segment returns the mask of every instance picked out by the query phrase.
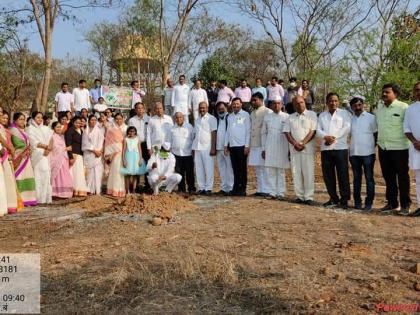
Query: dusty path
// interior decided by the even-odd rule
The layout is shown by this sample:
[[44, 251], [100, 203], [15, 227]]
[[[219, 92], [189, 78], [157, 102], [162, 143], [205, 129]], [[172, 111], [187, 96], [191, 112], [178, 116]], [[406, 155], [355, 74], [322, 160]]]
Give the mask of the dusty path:
[[420, 279], [410, 268], [420, 260], [420, 219], [328, 210], [318, 207], [299, 206], [291, 203], [252, 198], [232, 198], [210, 197], [195, 199], [198, 209], [176, 214], [174, 223], [156, 227], [148, 223], [149, 215], [117, 214], [107, 213], [87, 217], [83, 209], [58, 207], [43, 209], [22, 215], [19, 219], [7, 217], [1, 220], [0, 245], [1, 252], [40, 252], [42, 259], [42, 309], [44, 314], [115, 314], [164, 313], [187, 314], [202, 313], [227, 314], [283, 313], [359, 314], [374, 313], [375, 303], [415, 303], [420, 301], [420, 293], [413, 287]]

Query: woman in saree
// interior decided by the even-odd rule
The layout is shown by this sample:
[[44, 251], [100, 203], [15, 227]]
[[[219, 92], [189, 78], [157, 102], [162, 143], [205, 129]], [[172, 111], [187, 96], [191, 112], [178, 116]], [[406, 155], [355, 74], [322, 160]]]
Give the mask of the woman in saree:
[[86, 184], [85, 173], [83, 158], [82, 143], [83, 131], [81, 128], [81, 121], [80, 117], [75, 116], [72, 121], [72, 124], [65, 133], [65, 142], [67, 147], [71, 147], [71, 149], [68, 153], [70, 169], [72, 175], [73, 183], [73, 196], [87, 196], [88, 188]]
[[30, 158], [30, 147], [29, 138], [25, 131], [26, 119], [24, 114], [20, 113], [15, 113], [13, 116], [13, 123], [10, 127], [11, 138], [15, 151], [13, 162], [17, 187], [24, 206], [33, 206], [37, 205], [35, 182], [34, 172]]
[[50, 146], [52, 148], [50, 160], [51, 166], [51, 174], [52, 196], [57, 198], [61, 198], [65, 199], [73, 197], [73, 183], [72, 176], [70, 172], [69, 163], [68, 151], [70, 151], [72, 147], [66, 147], [65, 141], [63, 133], [63, 126], [57, 121], [52, 123], [52, 129], [54, 133], [51, 139]]
[[43, 124], [43, 114], [37, 111], [32, 113], [32, 117], [26, 130], [31, 147], [31, 160], [36, 182], [36, 194], [38, 203], [44, 204], [53, 202], [52, 201], [51, 172], [50, 159], [50, 154], [51, 150], [50, 145], [50, 141], [52, 134], [51, 130]]
[[[4, 175], [4, 171], [2, 165], [0, 165], [0, 217], [1, 217], [8, 213], [7, 202], [6, 184]], [[0, 141], [0, 164], [1, 164], [2, 157], [4, 153], [5, 155], [5, 150]]]
[[90, 194], [100, 194], [101, 192], [102, 179], [104, 171], [102, 155], [104, 146], [104, 135], [102, 129], [98, 125], [96, 116], [92, 114], [88, 118], [88, 123], [84, 131], [82, 141], [82, 147], [84, 160], [84, 164], [87, 171], [87, 184]]
[[11, 214], [15, 213], [22, 208], [23, 208], [23, 204], [19, 201], [15, 178], [12, 161], [15, 153], [15, 150], [12, 143], [10, 131], [7, 129], [9, 124], [9, 117], [8, 113], [2, 110], [0, 116], [0, 142], [4, 150], [1, 158], [0, 159], [2, 165], [4, 177], [8, 213]]
[[122, 161], [122, 151], [123, 145], [124, 135], [126, 131], [127, 127], [124, 122], [124, 117], [119, 113], [114, 116], [114, 124], [110, 124], [106, 131], [105, 138], [105, 161], [110, 164], [110, 168], [107, 183], [107, 194], [116, 197], [124, 197], [126, 193], [124, 177], [121, 173]]

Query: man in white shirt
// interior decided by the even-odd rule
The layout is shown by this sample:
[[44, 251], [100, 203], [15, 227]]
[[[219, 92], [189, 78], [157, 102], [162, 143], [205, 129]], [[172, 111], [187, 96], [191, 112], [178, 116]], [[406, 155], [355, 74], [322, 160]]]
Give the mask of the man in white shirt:
[[221, 189], [218, 193], [227, 196], [231, 194], [233, 188], [234, 180], [233, 171], [230, 156], [224, 154], [225, 137], [227, 129], [227, 121], [229, 114], [227, 111], [227, 104], [220, 102], [216, 106], [217, 124], [216, 155], [218, 167], [220, 181], [220, 185]]
[[173, 111], [173, 107], [171, 102], [172, 100], [172, 95], [174, 84], [173, 80], [169, 78], [168, 78], [166, 82], [167, 86], [164, 88], [162, 96], [162, 102], [164, 106], [164, 110], [166, 115], [168, 115], [172, 117], [174, 115]]
[[[328, 110], [321, 113], [318, 119], [318, 124], [316, 134], [321, 140], [321, 158], [323, 177], [330, 199], [328, 202], [324, 203], [324, 207], [330, 208], [339, 206], [344, 209], [348, 209], [348, 200], [350, 200], [350, 190], [348, 166], [348, 137], [351, 127], [351, 115], [345, 110], [338, 108], [339, 104], [339, 97], [337, 93], [332, 92], [327, 94], [326, 98]], [[341, 199], [337, 196], [336, 184], [337, 178], [338, 181]]]
[[231, 159], [234, 176], [234, 184], [232, 192], [232, 195], [239, 196], [246, 196], [247, 176], [247, 160], [250, 150], [250, 124], [250, 117], [248, 113], [242, 109], [242, 103], [240, 98], [233, 98], [231, 104], [233, 112], [230, 113], [227, 121], [228, 125], [225, 138], [225, 144], [224, 151], [225, 155], [230, 155]]
[[[375, 149], [378, 129], [375, 116], [365, 111], [364, 110], [364, 101], [359, 97], [355, 97], [350, 100], [350, 105], [354, 115], [351, 122], [350, 160], [353, 173], [353, 190], [354, 208], [359, 210], [363, 209], [367, 211], [371, 211], [375, 193], [374, 169], [375, 159]], [[366, 196], [364, 208], [362, 207], [361, 190], [362, 178], [363, 172], [366, 180]]]
[[79, 82], [79, 86], [73, 89], [74, 104], [75, 110], [75, 115], [77, 116], [81, 116], [81, 113], [82, 109], [86, 109], [89, 111], [91, 107], [90, 100], [89, 96], [90, 96], [89, 90], [86, 87], [86, 80], [80, 80]]
[[[147, 148], [146, 136], [146, 132], [148, 124], [150, 118], [145, 112], [145, 108], [143, 103], [139, 102], [135, 104], [135, 108], [136, 115], [129, 119], [128, 124], [130, 126], [134, 126], [137, 131], [137, 135], [141, 144], [142, 156], [146, 163], [147, 163], [150, 157], [149, 152]], [[147, 191], [151, 188], [150, 187], [147, 179], [147, 175], [145, 175], [145, 181], [144, 190]], [[140, 179], [136, 182], [140, 183]]]
[[220, 80], [219, 83], [219, 89], [217, 99], [217, 103], [222, 102], [223, 102], [230, 105], [231, 101], [235, 96], [234, 92], [228, 87], [227, 86], [227, 81], [225, 80]]
[[409, 216], [418, 217], [420, 216], [420, 82], [417, 82], [414, 87], [413, 93], [416, 101], [409, 106], [404, 117], [404, 130], [405, 134], [410, 141], [409, 154], [409, 164], [410, 168], [414, 171], [416, 180], [416, 188], [418, 208], [417, 210], [409, 214]]
[[214, 157], [216, 154], [216, 138], [217, 122], [214, 116], [210, 115], [208, 112], [208, 104], [202, 101], [199, 105], [199, 116], [194, 126], [194, 139], [192, 147], [194, 151], [194, 158], [195, 170], [198, 187], [198, 194], [206, 195], [210, 195], [212, 192], [214, 181]]
[[271, 106], [273, 110], [264, 116], [263, 124], [261, 132], [261, 140], [262, 150], [261, 155], [265, 162], [265, 172], [267, 183], [267, 196], [271, 199], [276, 199], [283, 200], [285, 196], [286, 188], [285, 173], [286, 169], [290, 168], [288, 143], [284, 131], [285, 123], [288, 118], [288, 114], [281, 111], [283, 106], [280, 96], [276, 99], [272, 100]]
[[155, 148], [156, 147], [160, 148], [163, 142], [168, 142], [171, 130], [173, 126], [173, 121], [171, 117], [164, 114], [163, 106], [161, 102], [157, 102], [154, 107], [154, 116], [150, 118], [146, 130], [146, 136], [147, 148], [150, 156], [152, 155]]
[[194, 82], [194, 85], [189, 94], [188, 107], [193, 110], [192, 111], [194, 119], [194, 121], [198, 119], [199, 114], [198, 113], [198, 107], [201, 102], [204, 102], [208, 104], [208, 99], [206, 90], [205, 90], [201, 87], [202, 83], [200, 79], [196, 79]]
[[98, 101], [99, 102], [95, 104], [93, 108], [95, 113], [97, 117], [98, 119], [100, 115], [100, 113], [104, 113], [108, 108], [108, 107], [105, 102], [105, 99], [103, 97], [99, 97]]
[[[166, 186], [166, 192], [171, 193], [182, 179], [180, 174], [175, 173], [175, 165], [176, 163], [174, 155], [170, 151], [170, 142], [164, 142], [157, 152], [154, 153], [149, 160], [147, 165], [147, 169], [149, 173], [148, 179], [150, 185], [153, 190], [154, 195], [158, 195], [160, 187]], [[163, 112], [163, 105], [162, 110]]]
[[264, 106], [263, 95], [258, 92], [253, 95], [251, 99], [252, 105], [254, 109], [250, 114], [251, 126], [250, 151], [248, 162], [249, 165], [255, 167], [255, 171], [257, 180], [257, 191], [254, 195], [258, 197], [263, 197], [267, 196], [268, 192], [268, 188], [265, 173], [265, 162], [262, 156], [261, 130], [263, 125], [264, 117], [268, 114], [272, 112], [272, 110]]
[[68, 83], [64, 82], [61, 85], [61, 91], [56, 94], [55, 99], [55, 112], [59, 120], [68, 111], [74, 112], [75, 108], [74, 107], [74, 98], [72, 94], [68, 91]]
[[294, 190], [296, 195], [296, 203], [304, 203], [309, 205], [313, 204], [314, 194], [314, 180], [315, 182], [314, 173], [315, 142], [314, 138], [317, 126], [317, 116], [315, 112], [306, 109], [305, 99], [301, 96], [296, 96], [293, 101], [296, 112], [290, 115], [286, 122], [284, 129], [287, 139], [289, 143]]
[[175, 172], [181, 175], [182, 179], [178, 185], [178, 191], [185, 193], [186, 189], [185, 181], [187, 182], [189, 194], [193, 194], [196, 190], [195, 186], [194, 171], [194, 162], [192, 153], [193, 133], [193, 129], [192, 125], [184, 121], [184, 115], [179, 112], [175, 114], [175, 124], [171, 129], [169, 141], [171, 144], [171, 150], [175, 157], [176, 163]]
[[184, 120], [188, 122], [188, 116], [191, 111], [191, 109], [188, 104], [189, 94], [190, 90], [189, 86], [185, 83], [185, 76], [180, 74], [179, 79], [179, 84], [175, 85], [171, 96], [171, 102], [173, 109], [174, 113], [177, 112], [181, 112], [184, 116]]
[[283, 101], [284, 94], [284, 90], [283, 87], [279, 84], [278, 83], [278, 78], [275, 76], [274, 75], [271, 79], [270, 83], [267, 87], [267, 91], [268, 107], [270, 107], [271, 103], [272, 100], [277, 99], [280, 97]]
[[135, 104], [141, 102], [142, 102], [142, 98], [147, 94], [142, 90], [140, 89], [140, 85], [138, 81], [137, 80], [133, 80], [130, 85], [131, 85], [132, 91], [132, 97], [131, 106], [130, 117], [133, 117], [135, 114]]
[[242, 109], [248, 112], [249, 113], [251, 113], [252, 109], [251, 102], [252, 92], [250, 88], [248, 87], [246, 79], [242, 79], [239, 87], [236, 88], [234, 92], [236, 97], [240, 98], [242, 102]]

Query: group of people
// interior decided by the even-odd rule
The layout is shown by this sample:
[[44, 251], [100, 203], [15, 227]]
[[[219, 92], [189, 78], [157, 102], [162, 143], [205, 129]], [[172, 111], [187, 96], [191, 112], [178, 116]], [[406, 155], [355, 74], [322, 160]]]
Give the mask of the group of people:
[[[213, 82], [206, 92], [198, 79], [191, 90], [185, 82], [185, 76], [179, 76], [179, 84], [175, 85], [169, 80], [161, 101], [154, 104], [152, 114], [148, 115], [142, 99], [146, 93], [140, 89], [137, 81], [133, 81], [133, 107], [128, 118], [121, 113], [113, 113], [103, 102], [104, 91], [99, 81], [95, 81], [96, 87], [86, 93], [85, 81], [81, 79], [77, 93], [68, 93], [68, 84], [63, 83], [62, 90], [55, 97], [58, 120], [49, 123], [41, 112], [33, 112], [28, 120], [23, 113], [14, 113], [13, 118], [0, 107], [0, 214], [13, 213], [23, 207], [52, 202], [52, 198], [67, 198], [105, 193], [118, 198], [140, 191], [158, 194], [162, 190], [204, 195], [213, 195], [215, 162], [219, 170], [220, 191], [216, 193], [228, 196], [246, 196], [248, 165], [255, 168], [257, 188], [255, 196], [283, 200], [286, 193], [285, 172], [291, 167], [296, 202], [311, 205], [314, 201], [316, 139], [320, 139], [322, 172], [329, 198], [323, 206], [347, 209], [350, 198], [349, 161], [353, 172], [353, 192], [354, 208], [371, 211], [375, 195], [374, 164], [378, 144], [379, 159], [386, 185], [386, 204], [381, 210], [385, 212], [397, 211], [412, 216], [420, 216], [420, 209], [411, 212], [409, 165], [415, 171], [417, 184], [420, 179], [420, 82], [414, 86], [415, 103], [410, 106], [398, 100], [399, 87], [394, 84], [383, 85], [382, 99], [374, 115], [366, 111], [363, 98], [355, 97], [350, 101], [351, 111], [339, 108], [340, 101], [338, 93], [329, 93], [326, 98], [327, 109], [318, 115], [308, 107], [312, 106], [314, 96], [307, 81], [298, 88], [296, 84], [286, 93], [274, 77], [266, 88], [257, 79], [257, 85], [251, 91], [244, 79], [234, 92], [221, 80], [218, 87]], [[366, 180], [366, 199], [362, 202], [361, 187], [363, 175]], [[420, 200], [420, 185], [417, 185], [417, 199]], [[84, 107], [79, 103], [82, 98]]]

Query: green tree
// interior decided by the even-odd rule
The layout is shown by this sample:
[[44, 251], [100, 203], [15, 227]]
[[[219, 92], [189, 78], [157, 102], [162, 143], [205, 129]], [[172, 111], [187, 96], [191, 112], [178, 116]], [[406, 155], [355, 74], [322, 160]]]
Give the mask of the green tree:
[[235, 73], [235, 69], [231, 65], [226, 62], [226, 57], [223, 53], [222, 50], [218, 50], [212, 55], [203, 60], [199, 68], [197, 76], [202, 80], [205, 85], [207, 85], [213, 80], [226, 80], [230, 86], [234, 85], [236, 80]]

